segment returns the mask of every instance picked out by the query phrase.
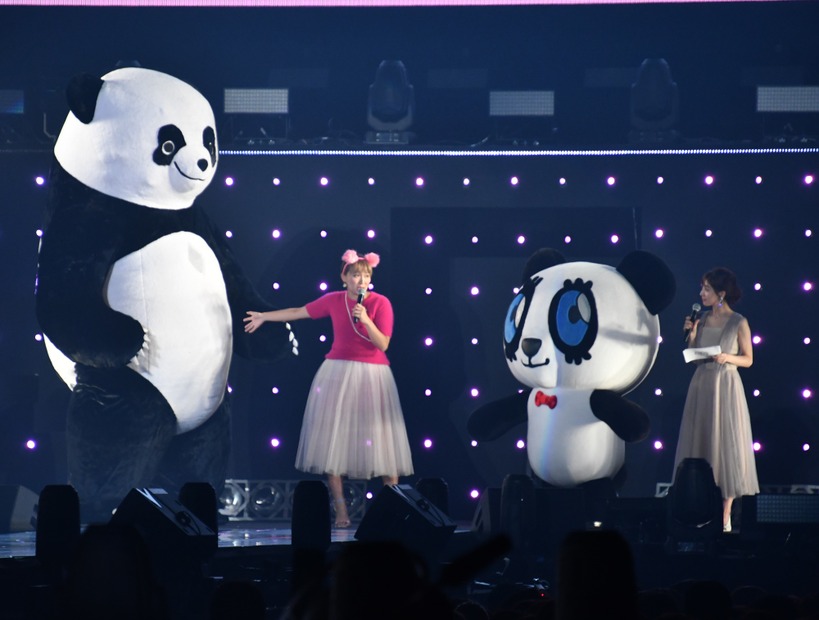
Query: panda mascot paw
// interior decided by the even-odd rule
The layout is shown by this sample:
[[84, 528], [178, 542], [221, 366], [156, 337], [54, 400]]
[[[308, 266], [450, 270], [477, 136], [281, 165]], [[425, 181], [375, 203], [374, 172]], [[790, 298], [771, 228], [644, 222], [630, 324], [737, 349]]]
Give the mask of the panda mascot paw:
[[510, 372], [532, 391], [513, 395], [484, 405], [470, 414], [467, 431], [478, 440], [494, 440], [517, 424], [527, 422], [527, 454], [532, 471], [544, 482], [559, 487], [573, 487], [594, 481], [618, 478], [624, 463], [625, 443], [643, 440], [649, 432], [649, 419], [643, 408], [622, 396], [637, 387], [651, 370], [658, 352], [660, 329], [658, 313], [672, 302], [676, 288], [675, 279], [665, 263], [652, 254], [638, 250], [626, 255], [617, 268], [590, 262], [567, 262], [560, 252], [547, 248], [534, 253], [525, 266], [522, 286], [508, 308], [504, 325], [504, 352]]
[[267, 362], [297, 353], [297, 341], [288, 326], [268, 325], [260, 338], [248, 339], [241, 320], [247, 308], [271, 309], [256, 292], [234, 258], [229, 245], [195, 201], [213, 179], [219, 156], [213, 112], [207, 100], [189, 84], [167, 74], [138, 67], [116, 69], [101, 78], [85, 75], [72, 79], [66, 92], [70, 111], [55, 143], [48, 209], [38, 260], [36, 312], [52, 364], [73, 392], [66, 422], [69, 481], [76, 487], [86, 516], [105, 519], [131, 488], [153, 485], [171, 487], [190, 481], [208, 481], [218, 491], [224, 483], [230, 442], [226, 384], [232, 353]]

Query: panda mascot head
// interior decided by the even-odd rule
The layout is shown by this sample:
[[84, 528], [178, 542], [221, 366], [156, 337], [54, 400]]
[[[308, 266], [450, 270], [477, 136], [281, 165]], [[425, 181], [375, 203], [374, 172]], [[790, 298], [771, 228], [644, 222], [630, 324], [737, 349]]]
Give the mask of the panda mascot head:
[[72, 79], [66, 92], [70, 111], [56, 142], [47, 215], [38, 258], [36, 313], [53, 366], [73, 391], [66, 422], [69, 480], [96, 515], [107, 515], [132, 487], [175, 487], [190, 481], [207, 481], [218, 490], [224, 483], [231, 439], [226, 388], [232, 354], [267, 362], [297, 352], [297, 341], [285, 324], [270, 324], [252, 338], [244, 332], [242, 320], [249, 309], [270, 310], [239, 267], [228, 244], [196, 201], [213, 179], [219, 157], [213, 109], [203, 95], [184, 81], [161, 72], [128, 66], [99, 77], [84, 75]]
[[512, 301], [505, 316], [503, 335], [504, 356], [513, 375], [533, 391], [479, 408], [469, 419], [469, 431], [479, 439], [492, 439], [524, 419], [528, 420], [527, 451], [532, 471], [544, 481], [557, 486], [569, 487], [603, 478], [612, 478], [620, 472], [624, 461], [624, 441], [640, 441], [649, 431], [648, 416], [635, 404], [622, 397], [643, 381], [655, 362], [660, 340], [659, 312], [670, 303], [676, 290], [673, 275], [658, 257], [643, 251], [630, 252], [617, 267], [588, 262], [569, 262], [556, 250], [544, 249], [534, 253], [524, 269], [522, 286]]
[[211, 182], [217, 166], [218, 152], [215, 120], [211, 106], [201, 93], [185, 82], [167, 74], [139, 67], [127, 67], [112, 71], [100, 78], [86, 75], [75, 78], [68, 88], [67, 95], [72, 113], [68, 115], [56, 142], [54, 151], [56, 159], [67, 172], [83, 184], [107, 195], [148, 207], [163, 209], [181, 209], [189, 207]]

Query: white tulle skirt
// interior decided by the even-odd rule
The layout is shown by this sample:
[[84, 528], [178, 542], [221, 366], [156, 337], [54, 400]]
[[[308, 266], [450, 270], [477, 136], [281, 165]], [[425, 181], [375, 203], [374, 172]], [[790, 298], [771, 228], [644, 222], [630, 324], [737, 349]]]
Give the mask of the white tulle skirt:
[[324, 360], [314, 378], [307, 401], [296, 460], [296, 468], [304, 472], [341, 475], [356, 479], [367, 479], [383, 476], [405, 476], [413, 473], [412, 461], [405, 424], [396, 386], [391, 369], [388, 365], [339, 360]]

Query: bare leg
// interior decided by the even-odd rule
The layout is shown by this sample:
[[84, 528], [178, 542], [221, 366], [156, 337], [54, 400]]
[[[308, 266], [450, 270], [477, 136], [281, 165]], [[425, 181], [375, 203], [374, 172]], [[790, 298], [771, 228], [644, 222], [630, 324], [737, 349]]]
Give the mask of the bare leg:
[[731, 531], [731, 511], [733, 500], [735, 498], [723, 498], [723, 519], [724, 531]]
[[399, 484], [399, 480], [398, 476], [382, 476], [382, 482], [384, 486], [393, 485]]
[[328, 474], [328, 485], [332, 497], [335, 516], [335, 526], [340, 528], [349, 527], [350, 523], [350, 519], [348, 513], [343, 491], [343, 482], [341, 477], [337, 475]]

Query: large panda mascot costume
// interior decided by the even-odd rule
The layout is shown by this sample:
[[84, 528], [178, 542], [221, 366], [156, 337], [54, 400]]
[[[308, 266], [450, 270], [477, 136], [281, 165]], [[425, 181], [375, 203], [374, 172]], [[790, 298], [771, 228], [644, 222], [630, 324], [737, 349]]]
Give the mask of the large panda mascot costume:
[[190, 85], [166, 74], [138, 67], [116, 69], [101, 78], [86, 75], [72, 79], [67, 92], [70, 111], [56, 142], [46, 226], [41, 240], [36, 293], [36, 311], [52, 364], [72, 391], [66, 425], [69, 482], [77, 489], [85, 520], [106, 519], [131, 488], [154, 485], [172, 489], [188, 481], [207, 481], [219, 491], [225, 480], [230, 444], [228, 404], [224, 397], [232, 353], [267, 362], [297, 352], [297, 343], [288, 325], [268, 324], [261, 338], [247, 338], [241, 321], [248, 308], [268, 308], [238, 267], [227, 244], [195, 200], [212, 181], [219, 157], [213, 112], [207, 100]]
[[649, 432], [649, 417], [639, 405], [622, 397], [643, 381], [654, 364], [660, 341], [659, 312], [671, 303], [676, 289], [674, 276], [660, 258], [639, 250], [626, 255], [617, 268], [590, 262], [567, 262], [557, 250], [542, 249], [530, 257], [523, 274], [523, 284], [509, 306], [505, 320], [503, 343], [507, 364], [514, 377], [530, 389], [480, 407], [469, 417], [468, 430], [478, 441], [495, 439], [516, 425], [527, 421], [527, 450], [530, 467], [536, 476], [552, 486], [569, 488], [604, 479], [615, 480], [624, 465], [625, 443], [643, 440]]

